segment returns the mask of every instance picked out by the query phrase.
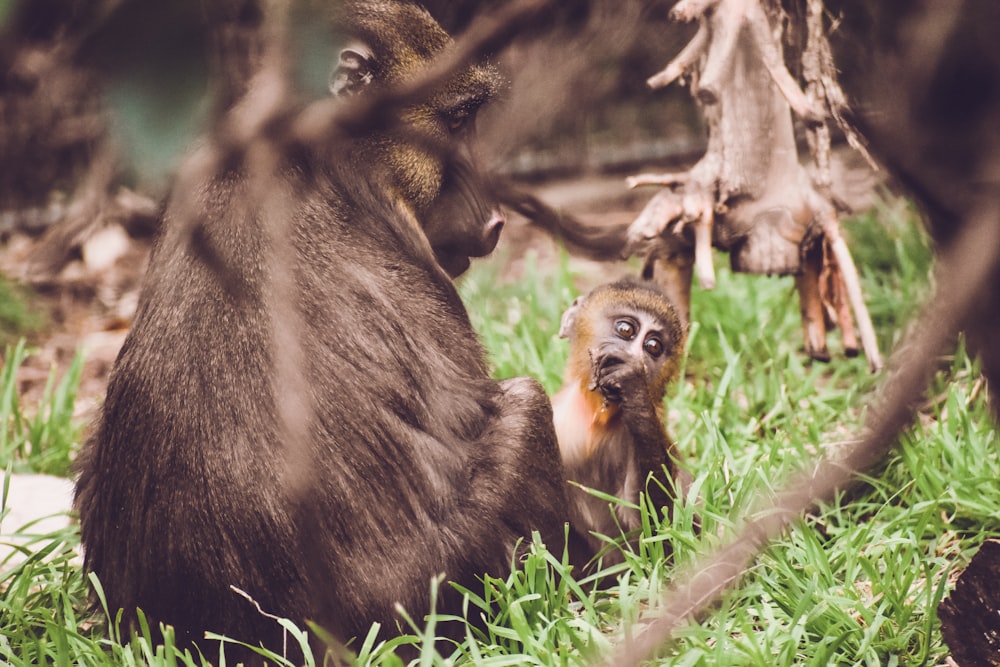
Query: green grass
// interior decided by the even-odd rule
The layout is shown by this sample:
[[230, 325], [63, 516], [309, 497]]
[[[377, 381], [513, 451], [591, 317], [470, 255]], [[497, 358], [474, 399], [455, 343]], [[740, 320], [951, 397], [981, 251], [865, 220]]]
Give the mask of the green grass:
[[16, 372], [30, 352], [22, 338], [16, 345], [6, 347], [3, 366], [0, 370], [0, 468], [12, 468], [16, 472], [33, 472], [69, 476], [72, 457], [83, 425], [73, 421], [73, 410], [83, 364], [83, 355], [78, 353], [65, 374], [57, 382], [55, 368], [49, 375], [40, 404], [29, 415], [22, 410], [18, 396]]
[[[419, 665], [580, 665], [597, 659], [655, 603], [677, 564], [687, 564], [725, 541], [742, 518], [761, 505], [757, 500], [822, 453], [853, 437], [879, 384], [862, 358], [844, 359], [832, 334], [833, 363], [813, 363], [803, 356], [797, 302], [791, 280], [731, 274], [720, 256], [717, 289], [693, 292], [693, 322], [682, 378], [667, 394], [669, 427], [696, 482], [689, 502], [678, 506], [667, 520], [647, 512], [644, 540], [608, 575], [612, 585], [597, 592], [594, 578], [576, 579], [561, 556], [534, 542], [513, 574], [467, 591], [467, 616], [484, 619], [461, 644], [433, 647], [437, 618], [414, 620], [411, 634], [387, 643], [361, 636], [350, 647], [361, 665], [399, 665], [393, 649], [402, 642], [420, 647]], [[1000, 536], [1000, 444], [989, 420], [977, 368], [960, 344], [942, 361], [918, 420], [880, 471], [850, 495], [822, 505], [764, 551], [703, 622], [682, 628], [679, 641], [659, 661], [668, 665], [936, 665], [946, 658], [934, 610], [951, 580], [986, 538]], [[86, 611], [87, 582], [71, 556], [79, 535], [71, 529], [36, 539], [32, 558], [11, 570], [0, 566], [0, 660], [14, 664], [200, 664], [200, 657], [176, 656], [170, 644], [154, 648], [146, 637], [107, 640], [107, 621]], [[516, 283], [503, 280], [504, 257], [478, 265], [459, 285], [498, 376], [532, 375], [553, 392], [560, 385], [567, 344], [556, 337], [562, 310], [593, 278], [575, 274], [565, 254], [555, 266], [540, 266], [529, 257], [523, 277]], [[846, 224], [883, 350], [897, 342], [929, 290], [930, 252], [907, 207], [888, 205]], [[24, 447], [10, 447], [14, 467], [31, 464]], [[26, 426], [15, 419], [6, 437], [16, 443]], [[691, 528], [696, 510], [704, 527], [699, 535]]]
[[15, 343], [19, 337], [30, 335], [43, 329], [47, 322], [47, 317], [34, 301], [34, 295], [29, 288], [0, 274], [0, 345]]

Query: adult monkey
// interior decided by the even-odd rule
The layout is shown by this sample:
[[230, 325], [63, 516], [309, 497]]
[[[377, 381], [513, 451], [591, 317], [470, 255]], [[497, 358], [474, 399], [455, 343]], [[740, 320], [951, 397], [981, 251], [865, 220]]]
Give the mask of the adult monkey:
[[[284, 154], [276, 187], [294, 207], [288, 214], [290, 307], [300, 316], [301, 382], [309, 388], [302, 442], [290, 448], [275, 386], [275, 360], [281, 358], [270, 315], [269, 207], [253, 208], [247, 166], [237, 158], [200, 190], [198, 201], [169, 201], [132, 330], [115, 362], [101, 419], [81, 455], [76, 499], [88, 569], [98, 574], [112, 614], [122, 607], [127, 624], [135, 628], [137, 606], [155, 623], [172, 624], [181, 643], [198, 642], [208, 630], [281, 651], [282, 629], [230, 588], [244, 590], [266, 613], [316, 622], [342, 640], [365, 633], [373, 621], [394, 628], [396, 603], [418, 618], [429, 610], [430, 580], [439, 574], [470, 587], [482, 573], [504, 573], [516, 541], [536, 529], [557, 546], [564, 529], [565, 499], [548, 398], [538, 384], [525, 378], [494, 383], [449, 273], [461, 272], [471, 255], [490, 251], [499, 230], [464, 150], [446, 150], [469, 142], [476, 109], [493, 94], [497, 77], [488, 67], [471, 66], [401, 112], [391, 127]], [[352, 3], [345, 24], [360, 46], [346, 50], [333, 84], [339, 93], [390, 85], [414, 75], [451, 41], [427, 13], [408, 3], [379, 0]], [[307, 489], [287, 487], [288, 452], [305, 453], [313, 482]], [[444, 595], [443, 610], [460, 613], [457, 595]], [[260, 661], [250, 653], [233, 649], [229, 660]]]

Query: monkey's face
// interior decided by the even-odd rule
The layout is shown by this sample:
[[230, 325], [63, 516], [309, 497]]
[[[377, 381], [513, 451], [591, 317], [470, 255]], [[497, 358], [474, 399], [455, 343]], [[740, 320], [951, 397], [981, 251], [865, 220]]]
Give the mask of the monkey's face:
[[[502, 79], [494, 68], [487, 65], [473, 65], [459, 72], [418, 102], [400, 111], [398, 126], [369, 138], [370, 156], [383, 173], [390, 196], [410, 208], [428, 240], [438, 263], [453, 277], [465, 272], [471, 259], [489, 254], [495, 247], [505, 220], [487, 180], [483, 177], [474, 155], [475, 121], [479, 109], [495, 95]], [[418, 76], [452, 41], [425, 11], [412, 5], [374, 1], [365, 3], [364, 19], [354, 28], [361, 41], [341, 51], [340, 62], [331, 79], [331, 91], [336, 95], [353, 95], [369, 87], [392, 87]]]
[[495, 94], [496, 72], [490, 67], [474, 66], [457, 75], [451, 82], [423, 103], [407, 111], [404, 117], [404, 138], [395, 144], [390, 158], [395, 178], [411, 203], [439, 263], [453, 278], [468, 269], [471, 257], [485, 256], [495, 248], [505, 221], [489, 181], [479, 166], [476, 151], [476, 119], [479, 111]]
[[457, 104], [444, 106], [436, 122], [447, 130], [443, 145], [449, 148], [435, 164], [440, 165], [433, 177], [434, 195], [421, 216], [424, 230], [439, 262], [452, 277], [458, 276], [468, 268], [471, 257], [483, 257], [494, 250], [506, 220], [487, 179], [479, 168], [475, 154], [475, 121], [478, 110], [485, 101], [485, 97], [480, 100], [457, 99]]
[[609, 306], [600, 313], [598, 321], [602, 322], [604, 330], [595, 337], [596, 346], [590, 350], [592, 359], [600, 359], [603, 365], [614, 365], [623, 364], [635, 371], [641, 371], [652, 400], [657, 401], [662, 399], [667, 383], [676, 370], [676, 361], [680, 352], [677, 348], [679, 343], [676, 329], [650, 313], [618, 304]]
[[571, 345], [567, 376], [580, 379], [589, 378], [591, 391], [601, 385], [601, 378], [613, 371], [613, 375], [640, 378], [652, 401], [659, 402], [663, 398], [667, 383], [675, 377], [683, 352], [687, 331], [675, 309], [662, 292], [655, 285], [624, 280], [598, 287], [586, 296], [576, 299], [563, 315], [559, 336], [570, 338]]

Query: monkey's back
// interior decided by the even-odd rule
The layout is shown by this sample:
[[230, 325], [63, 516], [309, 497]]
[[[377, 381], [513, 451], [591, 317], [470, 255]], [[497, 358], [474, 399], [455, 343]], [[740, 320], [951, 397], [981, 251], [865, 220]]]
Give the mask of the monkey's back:
[[[320, 173], [313, 182], [295, 170], [286, 173], [290, 193], [307, 193], [288, 215], [291, 257], [273, 259], [259, 213], [249, 208], [246, 180], [236, 173], [216, 181], [203, 193], [201, 226], [168, 217], [150, 264], [134, 326], [116, 362], [101, 420], [81, 455], [77, 499], [87, 567], [98, 574], [112, 611], [122, 606], [130, 620], [137, 605], [153, 620], [176, 625], [180, 637], [197, 641], [207, 629], [280, 648], [280, 627], [230, 590], [232, 585], [248, 593], [266, 613], [317, 621], [345, 640], [375, 621], [392, 624], [396, 602], [418, 617], [425, 613], [431, 577], [441, 573], [470, 586], [482, 572], [502, 572], [516, 538], [534, 528], [557, 535], [563, 519], [558, 475], [529, 475], [523, 489], [503, 488], [512, 468], [558, 466], [553, 435], [542, 428], [529, 448], [494, 443], [502, 393], [488, 377], [482, 352], [452, 283], [435, 265], [414, 251], [402, 213], [358, 184], [344, 188]], [[287, 358], [275, 348], [273, 312], [289, 306], [298, 317], [301, 367], [289, 375], [308, 400], [302, 442], [289, 442], [276, 402], [273, 364]], [[289, 273], [293, 304], [274, 303], [274, 266]], [[517, 399], [544, 424], [548, 404], [542, 391], [533, 389]], [[304, 486], [289, 487], [285, 473], [294, 466], [309, 472]]]

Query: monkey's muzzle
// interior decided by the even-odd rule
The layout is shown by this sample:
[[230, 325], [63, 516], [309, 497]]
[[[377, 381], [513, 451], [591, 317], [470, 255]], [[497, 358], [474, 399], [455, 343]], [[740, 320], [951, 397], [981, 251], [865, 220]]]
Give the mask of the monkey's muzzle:
[[435, 255], [438, 262], [452, 278], [456, 278], [467, 270], [471, 264], [470, 257], [484, 257], [494, 250], [499, 240], [501, 232], [506, 222], [506, 217], [500, 210], [494, 209], [480, 231], [470, 242], [449, 244], [435, 249]]

